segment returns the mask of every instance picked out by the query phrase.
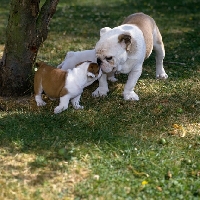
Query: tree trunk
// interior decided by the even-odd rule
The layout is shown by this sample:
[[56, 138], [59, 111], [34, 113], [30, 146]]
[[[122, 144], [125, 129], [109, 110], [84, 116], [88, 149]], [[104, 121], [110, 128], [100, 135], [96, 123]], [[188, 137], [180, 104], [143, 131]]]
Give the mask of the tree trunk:
[[46, 40], [48, 32], [48, 26], [51, 18], [55, 12], [59, 0], [46, 0], [41, 9], [39, 8], [40, 0], [11, 0], [10, 11], [7, 28], [6, 29], [6, 42], [4, 51], [2, 59], [0, 63], [0, 96], [21, 96], [31, 92], [30, 89], [31, 78], [32, 72], [32, 68], [36, 58], [40, 45]]

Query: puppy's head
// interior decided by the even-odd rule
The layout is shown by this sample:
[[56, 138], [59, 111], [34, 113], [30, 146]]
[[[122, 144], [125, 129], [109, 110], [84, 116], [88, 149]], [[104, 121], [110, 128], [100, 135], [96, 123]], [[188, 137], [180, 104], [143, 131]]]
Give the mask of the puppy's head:
[[85, 76], [86, 74], [87, 80], [85, 84], [84, 87], [86, 87], [90, 85], [102, 75], [102, 72], [100, 66], [96, 63], [89, 61], [85, 61], [81, 63], [76, 66], [77, 68], [81, 68], [84, 72]]
[[98, 64], [91, 61], [85, 61], [83, 62], [82, 62], [76, 65], [76, 67], [83, 68], [86, 70], [86, 74], [88, 79], [89, 79], [89, 81], [93, 79], [95, 79], [95, 80], [99, 78], [101, 76], [102, 72], [100, 66]]
[[100, 66], [96, 63], [90, 62], [87, 70], [87, 76], [90, 77], [95, 78], [99, 78], [100, 74], [101, 76], [101, 71]]
[[100, 66], [102, 70], [104, 73], [108, 73], [116, 71], [120, 71], [120, 65], [124, 64], [128, 58], [128, 54], [131, 52], [133, 40], [129, 32], [124, 31], [116, 28], [113, 29], [106, 27], [100, 30], [100, 39], [97, 43], [95, 48], [96, 52], [97, 62]]

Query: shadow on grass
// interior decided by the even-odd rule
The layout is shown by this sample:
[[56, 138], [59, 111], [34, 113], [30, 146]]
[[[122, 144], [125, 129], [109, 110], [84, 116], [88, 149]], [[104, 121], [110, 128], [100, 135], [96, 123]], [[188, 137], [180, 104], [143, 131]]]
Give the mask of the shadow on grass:
[[[68, 110], [58, 115], [53, 114], [53, 109], [57, 103], [56, 102], [39, 111], [18, 111], [2, 114], [0, 125], [0, 142], [1, 146], [10, 147], [15, 146], [23, 151], [43, 151], [41, 150], [53, 151], [65, 146], [69, 143], [83, 145], [88, 142], [94, 144], [107, 142], [113, 144], [120, 141], [133, 142], [138, 141], [140, 144], [143, 140], [145, 135], [149, 136], [149, 142], [159, 139], [162, 134], [167, 135], [170, 131], [174, 123], [182, 124], [184, 127], [188, 124], [199, 123], [200, 110], [199, 107], [199, 95], [195, 83], [189, 86], [186, 91], [182, 91], [182, 87], [171, 83], [166, 81], [160, 85], [156, 92], [145, 91], [141, 87], [141, 98], [139, 102], [124, 101], [121, 95], [119, 95], [118, 85], [112, 84], [110, 88], [110, 92], [107, 97], [87, 100], [88, 96], [96, 85], [87, 88], [82, 97], [82, 103], [86, 108], [83, 110], [74, 110], [71, 105]], [[166, 87], [171, 87], [171, 92], [168, 94]], [[148, 146], [147, 141], [143, 142]]]
[[[139, 170], [144, 170], [145, 166], [149, 166], [153, 159], [157, 160], [162, 159], [170, 160], [170, 152], [178, 147], [177, 152], [179, 159], [182, 155], [182, 150], [187, 152], [189, 143], [192, 141], [192, 149], [197, 151], [199, 143], [196, 136], [187, 133], [185, 138], [170, 134], [174, 123], [179, 124], [185, 127], [190, 124], [200, 123], [200, 109], [199, 104], [195, 104], [195, 101], [198, 97], [193, 88], [186, 93], [179, 92], [177, 95], [172, 90], [169, 95], [162, 86], [163, 93], [158, 94], [158, 92], [142, 94], [140, 102], [132, 102], [124, 101], [118, 93], [115, 93], [116, 87], [113, 83], [108, 97], [97, 99], [92, 98], [88, 101], [85, 97], [90, 93], [94, 86], [87, 88], [81, 102], [85, 106], [85, 110], [74, 110], [71, 105], [68, 110], [58, 115], [53, 115], [53, 109], [57, 102], [38, 111], [25, 110], [2, 113], [0, 120], [0, 157], [1, 169], [7, 173], [11, 178], [21, 182], [26, 181], [27, 186], [39, 187], [49, 181], [54, 180], [58, 185], [57, 175], [58, 172], [67, 179], [70, 173], [68, 164], [64, 165], [60, 165], [61, 162], [73, 163], [74, 158], [81, 163], [88, 154], [92, 162], [101, 162], [95, 157], [98, 152], [102, 157], [101, 159], [106, 167], [107, 157], [109, 162], [118, 162], [114, 155], [117, 154], [124, 158], [119, 164], [119, 168], [127, 170], [127, 166], [134, 162], [134, 167]], [[166, 152], [165, 159], [156, 157], [151, 158], [150, 154], [154, 155], [154, 151], [160, 155], [162, 151]], [[72, 176], [83, 176], [79, 171], [85, 167], [81, 165], [81, 169], [77, 167], [73, 170], [79, 170]], [[159, 143], [161, 138], [166, 139], [169, 143], [163, 144]], [[66, 152], [61, 154], [60, 150], [65, 147]], [[162, 168], [161, 177], [166, 173]], [[137, 157], [137, 148], [141, 155]], [[184, 155], [184, 157], [188, 157], [191, 153]], [[65, 188], [70, 188], [65, 182]], [[165, 163], [160, 166], [166, 168]], [[183, 111], [177, 110], [182, 107]], [[6, 153], [1, 152], [3, 148]], [[195, 153], [192, 158], [195, 160]], [[142, 165], [145, 161], [148, 164]], [[145, 158], [146, 154], [150, 157]], [[131, 160], [138, 160], [136, 162]]]

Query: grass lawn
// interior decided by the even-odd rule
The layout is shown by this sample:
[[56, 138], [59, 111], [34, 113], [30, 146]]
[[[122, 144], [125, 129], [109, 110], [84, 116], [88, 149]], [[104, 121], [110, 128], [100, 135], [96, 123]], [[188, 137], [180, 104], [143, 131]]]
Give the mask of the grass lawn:
[[[94, 98], [90, 95], [98, 86], [97, 82], [85, 89], [81, 99], [84, 110], [74, 110], [71, 105], [61, 114], [56, 115], [52, 112], [59, 101], [51, 101], [44, 97], [48, 105], [44, 108], [37, 108], [33, 96], [20, 97], [16, 99], [0, 97], [0, 199], [38, 200], [73, 199], [105, 200], [158, 199], [200, 199], [200, 193], [200, 39], [200, 5], [198, 0], [139, 1], [129, 0], [101, 0], [97, 1], [85, 0], [60, 0], [55, 14], [51, 21], [48, 38], [40, 49], [37, 59], [45, 61], [55, 66], [61, 63], [67, 51], [75, 51], [93, 48], [98, 40], [100, 28], [107, 26], [113, 27], [119, 25], [125, 17], [132, 13], [143, 12], [154, 18], [161, 32], [165, 46], [166, 54], [164, 66], [169, 77], [166, 81], [155, 80], [155, 62], [154, 53], [144, 63], [143, 73], [136, 86], [135, 90], [141, 99], [136, 102], [124, 101], [122, 95], [123, 88], [128, 75], [117, 75], [118, 82], [109, 84], [110, 93], [104, 98]], [[1, 0], [0, 15], [0, 55], [2, 55], [9, 7], [9, 1]], [[29, 89], [33, 94], [33, 88]]]

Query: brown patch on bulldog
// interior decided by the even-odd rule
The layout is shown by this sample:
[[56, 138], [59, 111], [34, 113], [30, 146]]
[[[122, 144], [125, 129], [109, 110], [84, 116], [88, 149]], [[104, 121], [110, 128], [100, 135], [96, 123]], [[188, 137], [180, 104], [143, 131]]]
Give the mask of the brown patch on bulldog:
[[66, 88], [65, 89], [65, 84], [66, 78], [68, 74], [67, 72], [57, 68], [55, 68], [43, 62], [35, 63], [37, 64], [35, 65], [39, 67], [36, 73], [35, 72], [34, 83], [34, 91], [36, 96], [40, 91], [42, 87], [45, 93], [46, 94], [51, 98], [58, 98], [63, 96], [67, 94], [68, 92]]
[[126, 45], [126, 50], [130, 52], [131, 53], [136, 53], [137, 49], [136, 41], [127, 33], [128, 34], [122, 34], [118, 36], [118, 42], [120, 43], [124, 41], [124, 42]]
[[98, 64], [96, 63], [90, 63], [88, 68], [88, 72], [89, 72], [95, 75], [96, 76], [98, 76], [100, 68]]
[[[133, 14], [127, 17], [122, 24], [131, 24], [135, 25], [143, 32], [144, 38], [146, 45], [146, 56], [145, 58], [149, 57], [150, 53], [151, 54], [153, 47], [153, 32], [156, 26], [156, 24], [154, 20], [150, 17], [149, 16], [144, 14], [145, 13], [136, 13], [138, 14]], [[162, 43], [162, 37], [160, 38], [158, 38], [157, 41]], [[157, 30], [159, 34], [159, 32], [158, 28], [155, 30]]]

